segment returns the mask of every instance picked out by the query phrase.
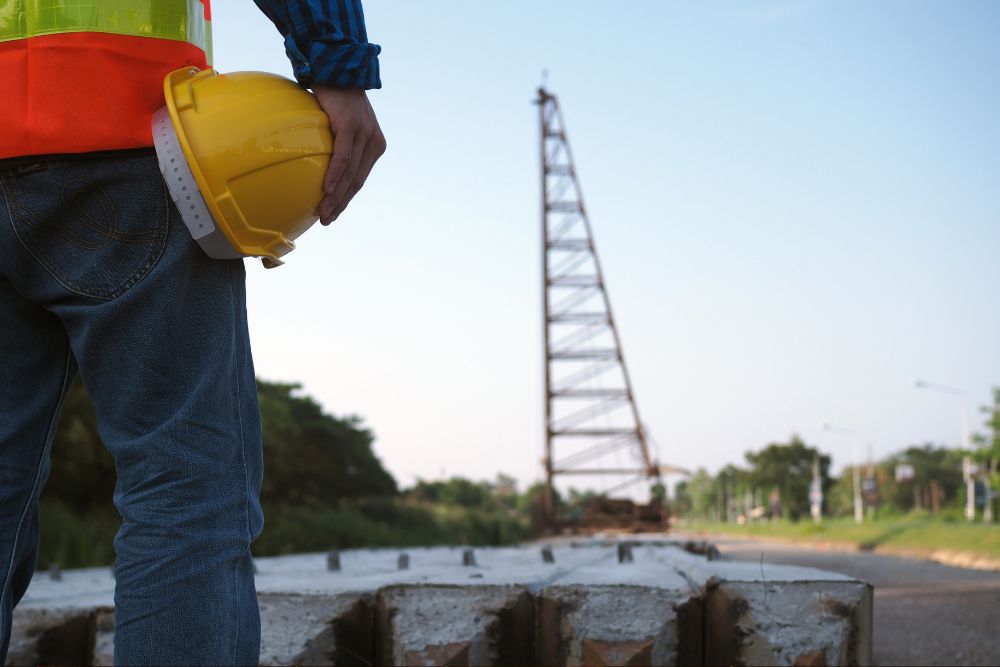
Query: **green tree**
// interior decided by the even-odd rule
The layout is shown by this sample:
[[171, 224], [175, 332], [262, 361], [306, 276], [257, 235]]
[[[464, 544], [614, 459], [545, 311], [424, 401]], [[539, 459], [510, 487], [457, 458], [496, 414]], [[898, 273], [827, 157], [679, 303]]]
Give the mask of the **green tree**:
[[788, 443], [772, 443], [759, 452], [747, 452], [745, 456], [750, 468], [749, 479], [751, 484], [764, 492], [765, 502], [772, 491], [777, 490], [780, 495], [782, 515], [793, 520], [809, 515], [809, 490], [812, 477], [812, 468], [814, 459], [819, 456], [821, 482], [825, 494], [833, 482], [829, 475], [830, 457], [822, 454], [816, 449], [808, 445], [794, 434]]
[[[528, 517], [531, 533], [537, 535], [542, 534], [546, 529], [545, 504], [546, 486], [545, 482], [535, 482], [517, 499], [517, 507], [520, 515]], [[554, 503], [557, 517], [562, 514], [564, 505], [561, 495], [557, 489], [553, 489]]]
[[649, 494], [650, 492], [650, 504], [666, 505], [667, 501], [667, 490], [665, 485], [661, 482], [658, 481], [650, 485]]
[[673, 516], [689, 518], [693, 517], [693, 504], [690, 495], [689, 488], [689, 484], [687, 480], [681, 480], [676, 483], [674, 489], [674, 495], [670, 507], [671, 512]]
[[728, 463], [716, 476], [717, 494], [721, 521], [733, 521], [743, 508], [743, 500], [746, 492], [752, 489], [752, 482], [749, 472], [734, 465]]
[[690, 478], [678, 483], [675, 489], [675, 510], [678, 515], [707, 520], [719, 520], [719, 489], [715, 479], [703, 468], [699, 468]]
[[[372, 451], [373, 435], [356, 416], [341, 419], [325, 414], [312, 398], [296, 395], [297, 385], [258, 381], [258, 395], [261, 408], [265, 470], [262, 500], [268, 508], [289, 507], [335, 508], [341, 501], [394, 496], [397, 484]], [[74, 383], [67, 394], [53, 444], [49, 479], [41, 499], [42, 509], [40, 564], [58, 562], [64, 567], [110, 563], [112, 557], [112, 538], [121, 522], [111, 501], [116, 479], [114, 463], [100, 439], [95, 412], [82, 383]]]
[[[988, 406], [982, 406], [981, 411], [986, 418], [984, 424], [988, 433], [975, 437], [979, 448], [975, 455], [976, 460], [986, 472], [988, 483], [988, 487], [992, 493], [996, 493], [1000, 486], [1000, 471], [997, 466], [1000, 462], [1000, 387], [993, 387], [993, 404]], [[996, 498], [989, 501], [996, 507]]]
[[[964, 492], [962, 469], [963, 452], [955, 449], [926, 444], [919, 447], [913, 446], [886, 458], [880, 466], [884, 471], [880, 477], [881, 487], [880, 492], [883, 502], [900, 513], [918, 509], [930, 510], [937, 505], [944, 507], [957, 507], [961, 505]], [[899, 465], [911, 465], [914, 473], [912, 479], [896, 482], [895, 471]], [[933, 499], [936, 494], [939, 500]]]
[[356, 416], [340, 419], [324, 413], [317, 402], [310, 397], [297, 395], [300, 385], [257, 381], [263, 432], [265, 473], [261, 496], [264, 503], [286, 503], [309, 506], [336, 505], [342, 500], [370, 496], [391, 495], [397, 492], [396, 482], [384, 468], [372, 450], [374, 436]]
[[518, 495], [517, 486], [517, 480], [512, 476], [502, 473], [498, 473], [495, 481], [492, 486], [494, 500], [497, 506], [505, 509], [511, 512], [516, 512], [516, 508]]
[[406, 493], [416, 501], [438, 503], [469, 508], [486, 508], [492, 505], [493, 497], [493, 486], [487, 482], [475, 482], [462, 477], [454, 476], [447, 480], [439, 481], [430, 481], [418, 480], [414, 487]]

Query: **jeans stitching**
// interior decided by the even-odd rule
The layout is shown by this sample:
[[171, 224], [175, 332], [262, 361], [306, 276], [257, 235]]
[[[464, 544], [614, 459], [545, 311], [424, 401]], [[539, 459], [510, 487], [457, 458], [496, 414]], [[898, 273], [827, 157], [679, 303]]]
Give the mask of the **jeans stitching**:
[[[234, 384], [236, 391], [236, 402], [237, 414], [240, 428], [241, 460], [243, 469], [245, 486], [244, 507], [243, 507], [248, 540], [252, 540], [252, 532], [249, 521], [250, 482], [246, 458], [246, 439], [242, 412], [239, 358], [234, 365]], [[234, 351], [234, 356], [238, 354], [244, 347], [240, 333], [241, 329], [237, 313], [237, 296], [234, 289], [233, 263], [229, 262], [226, 267], [233, 309], [233, 332], [237, 339], [241, 341]], [[236, 606], [237, 623], [234, 644], [234, 665], [238, 655], [240, 621], [239, 568], [239, 561], [236, 565]]]
[[6, 607], [5, 601], [8, 595], [10, 583], [23, 525], [33, 501], [38, 493], [42, 464], [51, 444], [60, 411], [66, 395], [71, 375], [72, 359], [72, 353], [67, 343], [66, 354], [66, 363], [63, 380], [59, 396], [48, 427], [42, 449], [36, 464], [36, 470], [32, 488], [18, 522], [7, 570], [0, 594], [0, 618], [1, 627], [6, 627], [5, 611]]
[[[168, 196], [165, 183], [160, 179], [161, 198], [156, 213], [156, 219], [163, 220], [162, 224], [149, 231], [150, 234], [163, 234], [159, 246], [133, 274], [122, 281], [121, 285], [112, 290], [85, 287], [58, 274], [21, 234], [15, 222], [15, 218], [28, 227], [35, 226], [19, 209], [23, 209], [36, 219], [41, 219], [31, 208], [11, 193], [1, 178], [0, 186], [6, 196], [11, 228], [22, 247], [34, 258], [36, 262], [60, 284], [70, 291], [81, 296], [102, 299], [108, 301], [116, 299], [144, 278], [158, 262], [164, 252], [169, 234], [169, 209]], [[72, 239], [67, 238], [65, 234], [60, 234], [70, 242], [79, 247]], [[117, 208], [112, 200], [112, 206], [118, 215]], [[86, 184], [83, 179], [75, 179]], [[17, 205], [17, 209], [13, 208], [12, 203]], [[63, 194], [65, 202], [65, 187]], [[156, 242], [155, 238], [150, 240]]]
[[89, 293], [78, 289], [58, 275], [35, 251], [21, 236], [14, 222], [15, 217], [19, 217], [10, 206], [10, 201], [16, 201], [5, 188], [5, 194], [8, 200], [8, 206], [10, 225], [13, 232], [19, 243], [52, 278], [69, 291], [81, 296], [110, 300], [112, 297], [105, 295], [105, 290], [93, 290]]
[[[64, 205], [75, 209], [80, 221], [92, 231], [105, 237], [103, 240], [95, 242], [89, 241], [65, 226], [58, 224], [46, 225], [45, 220], [19, 198], [9, 195], [18, 206], [26, 211], [27, 216], [19, 211], [16, 216], [25, 226], [37, 229], [45, 226], [49, 227], [44, 231], [60, 237], [76, 247], [86, 250], [93, 250], [107, 246], [109, 242], [140, 244], [155, 243], [162, 232], [163, 226], [131, 233], [117, 231], [120, 211], [114, 200], [93, 184], [81, 178], [69, 180], [64, 186], [60, 194]], [[110, 224], [110, 228], [98, 226], [83, 208], [77, 206], [74, 197], [81, 193], [91, 193], [99, 202]], [[82, 186], [70, 191], [70, 186], [82, 183]]]

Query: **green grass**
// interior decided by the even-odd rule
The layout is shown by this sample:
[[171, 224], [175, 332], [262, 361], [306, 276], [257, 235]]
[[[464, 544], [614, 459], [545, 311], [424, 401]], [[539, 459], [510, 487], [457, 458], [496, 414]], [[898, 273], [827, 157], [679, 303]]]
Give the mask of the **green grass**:
[[676, 522], [675, 527], [680, 530], [748, 537], [778, 538], [807, 543], [838, 543], [863, 549], [889, 547], [927, 552], [943, 549], [968, 552], [990, 557], [1000, 558], [1000, 524], [967, 524], [952, 517], [942, 518], [915, 515], [868, 521], [858, 525], [848, 518], [826, 520], [818, 525], [810, 521], [791, 522], [782, 520], [765, 524], [739, 525], [728, 523], [692, 522]]

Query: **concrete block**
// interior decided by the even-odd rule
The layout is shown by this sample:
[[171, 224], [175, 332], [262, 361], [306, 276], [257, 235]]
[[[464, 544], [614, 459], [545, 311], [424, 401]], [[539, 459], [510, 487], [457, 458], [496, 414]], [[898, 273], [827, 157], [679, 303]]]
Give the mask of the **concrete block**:
[[534, 606], [531, 595], [526, 587], [509, 585], [500, 586], [482, 585], [470, 586], [400, 585], [383, 588], [377, 596], [376, 641], [375, 664], [410, 666], [436, 665], [452, 667], [535, 664], [533, 657]]
[[[868, 585], [844, 576], [810, 569], [714, 560], [711, 546], [632, 539], [620, 565], [618, 541], [545, 545], [551, 560], [534, 549], [477, 549], [474, 564], [463, 566], [465, 547], [407, 549], [407, 568], [402, 570], [399, 550], [351, 549], [337, 554], [342, 569], [330, 571], [326, 552], [259, 559], [256, 581], [262, 611], [262, 664], [545, 665], [870, 664], [871, 654], [872, 590]], [[113, 657], [113, 579], [104, 568], [66, 571], [58, 582], [38, 572], [16, 611], [9, 664], [110, 664]]]
[[700, 665], [702, 653], [702, 611], [700, 591], [666, 562], [654, 558], [656, 547], [633, 545], [629, 550], [631, 559], [624, 567], [616, 562], [621, 556], [620, 550], [609, 546], [591, 550], [599, 557], [580, 564], [548, 582], [537, 595], [537, 651], [540, 663], [548, 665]]
[[774, 665], [871, 665], [873, 591], [870, 585], [839, 574], [806, 568], [744, 562], [710, 561], [681, 552], [669, 558], [694, 584], [704, 587], [705, 631], [705, 664]]
[[649, 666], [654, 665], [700, 665], [702, 650], [702, 616], [701, 599], [681, 580], [677, 589], [630, 585], [623, 586], [591, 585], [547, 586], [539, 595], [537, 603], [537, 655], [539, 664], [564, 666], [607, 665]]
[[65, 608], [36, 608], [20, 610], [14, 615], [11, 636], [6, 665], [70, 664], [91, 665], [94, 649], [95, 626], [98, 609]]
[[705, 603], [708, 632], [706, 639], [706, 664], [780, 665], [871, 665], [872, 593], [870, 585], [860, 582], [773, 581], [741, 581], [719, 582], [711, 581], [707, 589]]
[[373, 665], [374, 629], [374, 597], [369, 594], [343, 594], [327, 596], [263, 593], [258, 596], [261, 615], [261, 665]]

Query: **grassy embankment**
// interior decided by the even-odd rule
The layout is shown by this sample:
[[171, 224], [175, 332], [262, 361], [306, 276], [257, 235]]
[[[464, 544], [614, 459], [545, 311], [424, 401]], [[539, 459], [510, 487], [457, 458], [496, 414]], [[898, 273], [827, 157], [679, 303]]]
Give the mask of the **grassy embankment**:
[[929, 555], [939, 551], [963, 552], [993, 559], [1000, 559], [1000, 524], [966, 523], [963, 518], [949, 517], [944, 519], [918, 515], [881, 519], [857, 524], [850, 518], [825, 520], [820, 525], [807, 520], [796, 522], [778, 521], [740, 526], [732, 523], [678, 522], [674, 527], [680, 530], [709, 534], [729, 535], [739, 537], [773, 539], [810, 544], [821, 544], [868, 550]]

